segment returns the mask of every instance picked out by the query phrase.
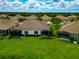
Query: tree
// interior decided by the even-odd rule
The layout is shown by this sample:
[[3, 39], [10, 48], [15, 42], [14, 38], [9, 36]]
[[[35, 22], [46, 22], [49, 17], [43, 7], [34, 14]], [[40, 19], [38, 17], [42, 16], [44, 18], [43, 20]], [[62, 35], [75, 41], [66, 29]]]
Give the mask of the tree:
[[26, 16], [26, 13], [21, 13], [20, 15], [24, 17]]
[[52, 33], [55, 37], [58, 37], [59, 30], [61, 26], [61, 20], [55, 17], [52, 19], [52, 24], [49, 24], [49, 27]]
[[16, 16], [16, 13], [8, 13], [8, 16]]

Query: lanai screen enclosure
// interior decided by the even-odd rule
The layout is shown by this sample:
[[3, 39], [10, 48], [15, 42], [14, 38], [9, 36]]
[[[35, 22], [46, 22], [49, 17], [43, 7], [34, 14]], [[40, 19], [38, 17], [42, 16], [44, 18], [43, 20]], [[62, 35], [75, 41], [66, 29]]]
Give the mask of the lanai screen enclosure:
[[78, 14], [79, 10], [79, 0], [0, 0], [0, 12], [52, 12], [50, 13], [57, 12], [57, 13], [60, 12], [67, 12], [76, 13], [77, 12]]

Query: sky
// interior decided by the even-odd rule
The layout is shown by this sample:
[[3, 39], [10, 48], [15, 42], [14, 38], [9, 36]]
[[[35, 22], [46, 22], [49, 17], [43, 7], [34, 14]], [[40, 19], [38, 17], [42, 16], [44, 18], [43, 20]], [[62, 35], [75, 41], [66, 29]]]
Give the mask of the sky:
[[[18, 0], [20, 1], [24, 3], [25, 2], [29, 0]], [[8, 0], [11, 1], [15, 1], [13, 0]]]
[[[25, 2], [29, 0], [18, 0], [20, 1], [24, 3]], [[64, 0], [67, 1], [75, 1], [73, 0]], [[8, 0], [11, 1], [15, 1], [13, 0]], [[40, 1], [44, 1], [46, 0], [42, 0]]]
[[[0, 0], [0, 12], [75, 12], [79, 13], [79, 0], [58, 0], [60, 1], [56, 0]], [[54, 2], [57, 1], [59, 2]]]

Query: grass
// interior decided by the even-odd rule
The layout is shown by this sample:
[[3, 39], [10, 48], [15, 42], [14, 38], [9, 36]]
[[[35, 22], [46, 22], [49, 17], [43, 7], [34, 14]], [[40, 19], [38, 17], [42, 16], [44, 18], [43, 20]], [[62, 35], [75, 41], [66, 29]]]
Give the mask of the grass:
[[49, 40], [45, 39], [47, 40], [43, 39], [40, 39], [36, 37], [25, 37], [27, 38], [23, 38], [17, 39], [19, 38], [15, 39], [17, 38], [11, 39], [0, 40], [0, 59], [79, 59], [79, 46], [77, 45], [72, 44], [67, 42], [56, 40], [58, 39], [47, 39]]

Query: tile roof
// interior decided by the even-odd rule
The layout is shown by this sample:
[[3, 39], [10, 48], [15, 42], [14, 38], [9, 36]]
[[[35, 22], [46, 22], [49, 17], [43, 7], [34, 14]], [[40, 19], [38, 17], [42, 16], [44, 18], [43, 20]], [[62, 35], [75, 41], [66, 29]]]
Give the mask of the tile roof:
[[56, 17], [63, 21], [64, 20], [66, 20], [66, 17], [61, 15], [60, 15], [56, 16]]
[[56, 16], [56, 17], [63, 21], [68, 21], [72, 19], [72, 18], [76, 19], [78, 16], [75, 15], [71, 15], [67, 17], [60, 15]]
[[31, 19], [37, 19], [38, 17], [34, 15], [29, 15], [31, 16], [29, 16], [25, 18], [30, 20]]
[[49, 30], [47, 25], [46, 25], [42, 22], [38, 20], [34, 19], [30, 19], [29, 21], [29, 19], [25, 21], [20, 24], [19, 25], [19, 26], [14, 29], [23, 30]]
[[61, 27], [60, 31], [64, 31], [75, 34], [79, 34], [79, 22], [74, 22], [67, 24]]
[[41, 17], [40, 18], [44, 21], [51, 21], [52, 17], [50, 17], [46, 15], [45, 15]]
[[10, 21], [0, 21], [0, 30], [7, 30], [12, 28], [16, 26], [17, 24], [17, 23]]

